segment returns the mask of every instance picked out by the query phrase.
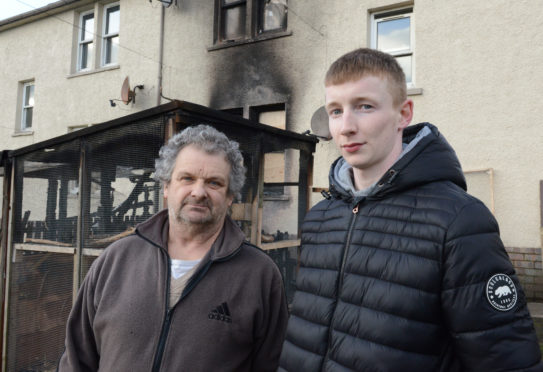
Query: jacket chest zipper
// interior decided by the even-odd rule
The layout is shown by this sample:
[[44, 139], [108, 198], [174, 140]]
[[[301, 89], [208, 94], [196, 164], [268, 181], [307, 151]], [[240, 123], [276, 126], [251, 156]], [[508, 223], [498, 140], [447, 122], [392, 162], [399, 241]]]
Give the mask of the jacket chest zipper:
[[[162, 326], [162, 328], [153, 363], [152, 372], [156, 372], [160, 371], [161, 364], [164, 352], [166, 341], [169, 333], [173, 312], [175, 308], [175, 304], [170, 310], [169, 301], [171, 269], [171, 262], [169, 257], [167, 257], [167, 261], [168, 275], [166, 289], [166, 314]], [[211, 265], [212, 261], [209, 261], [206, 265], [195, 274], [196, 280], [191, 280], [181, 295], [177, 303], [178, 303], [192, 290], [207, 271]], [[232, 256], [225, 257], [223, 260], [228, 260]]]
[[358, 214], [359, 204], [358, 202], [352, 210], [353, 215], [350, 223], [346, 241], [345, 250], [344, 248], [339, 274], [337, 289], [337, 298], [332, 315], [331, 323], [328, 332], [328, 336], [327, 349], [325, 357], [323, 363], [323, 367], [329, 359], [330, 348], [332, 341], [332, 331], [334, 327], [335, 319], [335, 314], [337, 307], [338, 302], [341, 295], [341, 290], [343, 281], [344, 269], [347, 257], [351, 243], [352, 233], [354, 226]]
[[[159, 372], [163, 356], [166, 341], [169, 333], [173, 311], [175, 306], [169, 309], [170, 279], [171, 275], [171, 263], [169, 255], [166, 253], [166, 261], [167, 271], [165, 304], [166, 312], [163, 323], [152, 367], [152, 372]], [[197, 280], [189, 282], [187, 287], [183, 292], [180, 299], [179, 298], [178, 303], [192, 290], [207, 271], [211, 265], [212, 261], [209, 261], [200, 271], [197, 276]], [[216, 261], [218, 262], [227, 260], [234, 256], [239, 252], [241, 245], [240, 247], [228, 256]], [[153, 245], [162, 250], [163, 248], [140, 234], [137, 231], [136, 234]]]
[[167, 263], [166, 262], [167, 267], [166, 290], [165, 303], [166, 313], [162, 325], [161, 333], [159, 339], [152, 368], [152, 372], [159, 372], [161, 364], [166, 341], [168, 336], [171, 320], [173, 309], [169, 309], [169, 296], [170, 288], [171, 266], [171, 262], [169, 256], [166, 257]]

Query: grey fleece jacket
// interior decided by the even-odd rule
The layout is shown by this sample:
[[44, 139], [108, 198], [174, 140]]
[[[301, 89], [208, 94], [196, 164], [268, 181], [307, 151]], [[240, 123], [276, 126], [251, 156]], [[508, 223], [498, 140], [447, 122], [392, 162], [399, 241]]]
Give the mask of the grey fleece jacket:
[[61, 358], [58, 370], [63, 372], [104, 371], [165, 371], [276, 371], [288, 315], [286, 300], [280, 272], [269, 256], [257, 248], [246, 243], [242, 232], [228, 216], [222, 231], [188, 283], [179, 301], [168, 311], [168, 291], [170, 280], [170, 260], [166, 247], [168, 232], [168, 215], [165, 209], [138, 226], [135, 234], [122, 239], [109, 246], [93, 264], [83, 283], [68, 320], [64, 354]]

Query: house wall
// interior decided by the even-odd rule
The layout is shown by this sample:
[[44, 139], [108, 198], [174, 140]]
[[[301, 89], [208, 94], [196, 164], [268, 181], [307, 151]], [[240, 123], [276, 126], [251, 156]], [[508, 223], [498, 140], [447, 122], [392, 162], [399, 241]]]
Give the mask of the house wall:
[[[421, 94], [411, 96], [415, 104], [414, 122], [429, 121], [436, 125], [455, 149], [464, 169], [471, 192], [482, 199], [493, 211], [500, 225], [502, 239], [506, 247], [517, 254], [541, 256], [540, 181], [543, 177], [543, 165], [537, 160], [543, 158], [543, 128], [538, 124], [543, 70], [538, 66], [543, 57], [543, 14], [540, 4], [532, 1], [492, 2], [416, 0], [414, 4], [415, 34], [415, 86], [423, 90]], [[287, 129], [300, 133], [310, 129], [311, 116], [324, 103], [323, 76], [331, 62], [353, 48], [368, 46], [371, 10], [404, 3], [386, 0], [303, 1], [289, 0], [288, 21], [288, 36], [223, 48], [213, 48], [214, 0], [178, 0], [177, 4], [165, 9], [163, 87], [163, 96], [194, 102], [219, 109], [278, 103], [286, 103]], [[85, 125], [104, 121], [157, 105], [158, 91], [160, 16], [162, 5], [157, 1], [121, 0], [120, 63], [118, 68], [87, 74], [73, 74], [73, 25], [81, 8], [70, 9], [56, 15], [9, 29], [0, 27], [0, 58], [3, 66], [0, 78], [0, 100], [3, 108], [0, 113], [0, 147], [12, 149], [64, 133], [70, 125]], [[19, 82], [35, 78], [35, 111], [33, 135], [14, 136]], [[328, 166], [339, 155], [332, 142], [320, 141], [315, 154], [313, 187], [327, 187]], [[132, 85], [144, 84], [145, 88], [137, 91], [136, 104], [110, 106], [109, 99], [120, 99], [120, 86], [127, 75]], [[539, 275], [539, 267], [525, 277]], [[311, 203], [316, 203], [321, 197], [316, 192]]]

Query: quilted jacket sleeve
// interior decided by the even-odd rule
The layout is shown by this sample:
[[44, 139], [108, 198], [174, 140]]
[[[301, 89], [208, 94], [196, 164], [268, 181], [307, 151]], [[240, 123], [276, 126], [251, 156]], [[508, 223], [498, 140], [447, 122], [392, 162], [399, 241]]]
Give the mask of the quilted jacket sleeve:
[[[68, 318], [65, 345], [65, 350], [60, 360], [57, 372], [85, 372], [98, 371], [99, 365], [99, 356], [92, 326], [95, 313], [94, 300], [94, 288], [92, 279], [94, 271], [91, 270], [86, 277], [80, 289], [75, 303]], [[95, 270], [97, 265], [93, 265]]]
[[454, 354], [465, 371], [543, 371], [539, 346], [532, 320], [527, 308], [526, 298], [500, 238], [497, 222], [485, 206], [477, 201], [473, 201], [461, 208], [448, 229], [443, 259], [442, 302], [444, 317], [453, 340]]

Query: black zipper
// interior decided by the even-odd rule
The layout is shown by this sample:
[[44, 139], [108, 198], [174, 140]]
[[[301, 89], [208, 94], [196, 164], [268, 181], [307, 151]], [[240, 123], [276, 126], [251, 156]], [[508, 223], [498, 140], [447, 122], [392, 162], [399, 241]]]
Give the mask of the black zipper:
[[351, 243], [352, 233], [355, 221], [358, 214], [359, 206], [360, 202], [355, 205], [355, 206], [352, 210], [353, 216], [349, 228], [345, 248], [343, 253], [342, 262], [340, 268], [338, 283], [337, 288], [337, 298], [336, 303], [333, 310], [331, 323], [328, 332], [328, 338], [327, 349], [323, 363], [323, 367], [329, 359], [330, 347], [332, 340], [332, 331], [334, 326], [335, 316], [335, 312], [337, 309], [337, 304], [340, 298], [340, 292], [342, 287], [343, 279], [343, 274], [344, 268]]
[[[166, 296], [166, 310], [160, 336], [155, 355], [152, 368], [152, 372], [159, 372], [168, 335], [170, 328], [172, 316], [175, 306], [169, 309], [169, 300], [171, 269], [171, 262], [169, 254], [165, 251], [167, 262]], [[214, 261], [210, 260], [195, 276], [195, 279], [190, 281], [178, 301], [179, 302], [192, 290], [205, 274]], [[240, 247], [227, 256], [220, 259], [214, 260], [217, 262], [225, 261], [236, 255], [241, 250], [241, 244]], [[138, 232], [137, 233], [138, 236], [164, 251], [163, 248], [145, 237]]]
[[171, 265], [170, 258], [166, 251], [167, 267], [166, 289], [165, 304], [165, 315], [158, 344], [153, 363], [152, 372], [158, 372], [160, 368], [161, 363], [165, 345], [169, 331], [173, 309], [169, 309], [169, 297], [170, 287]]

